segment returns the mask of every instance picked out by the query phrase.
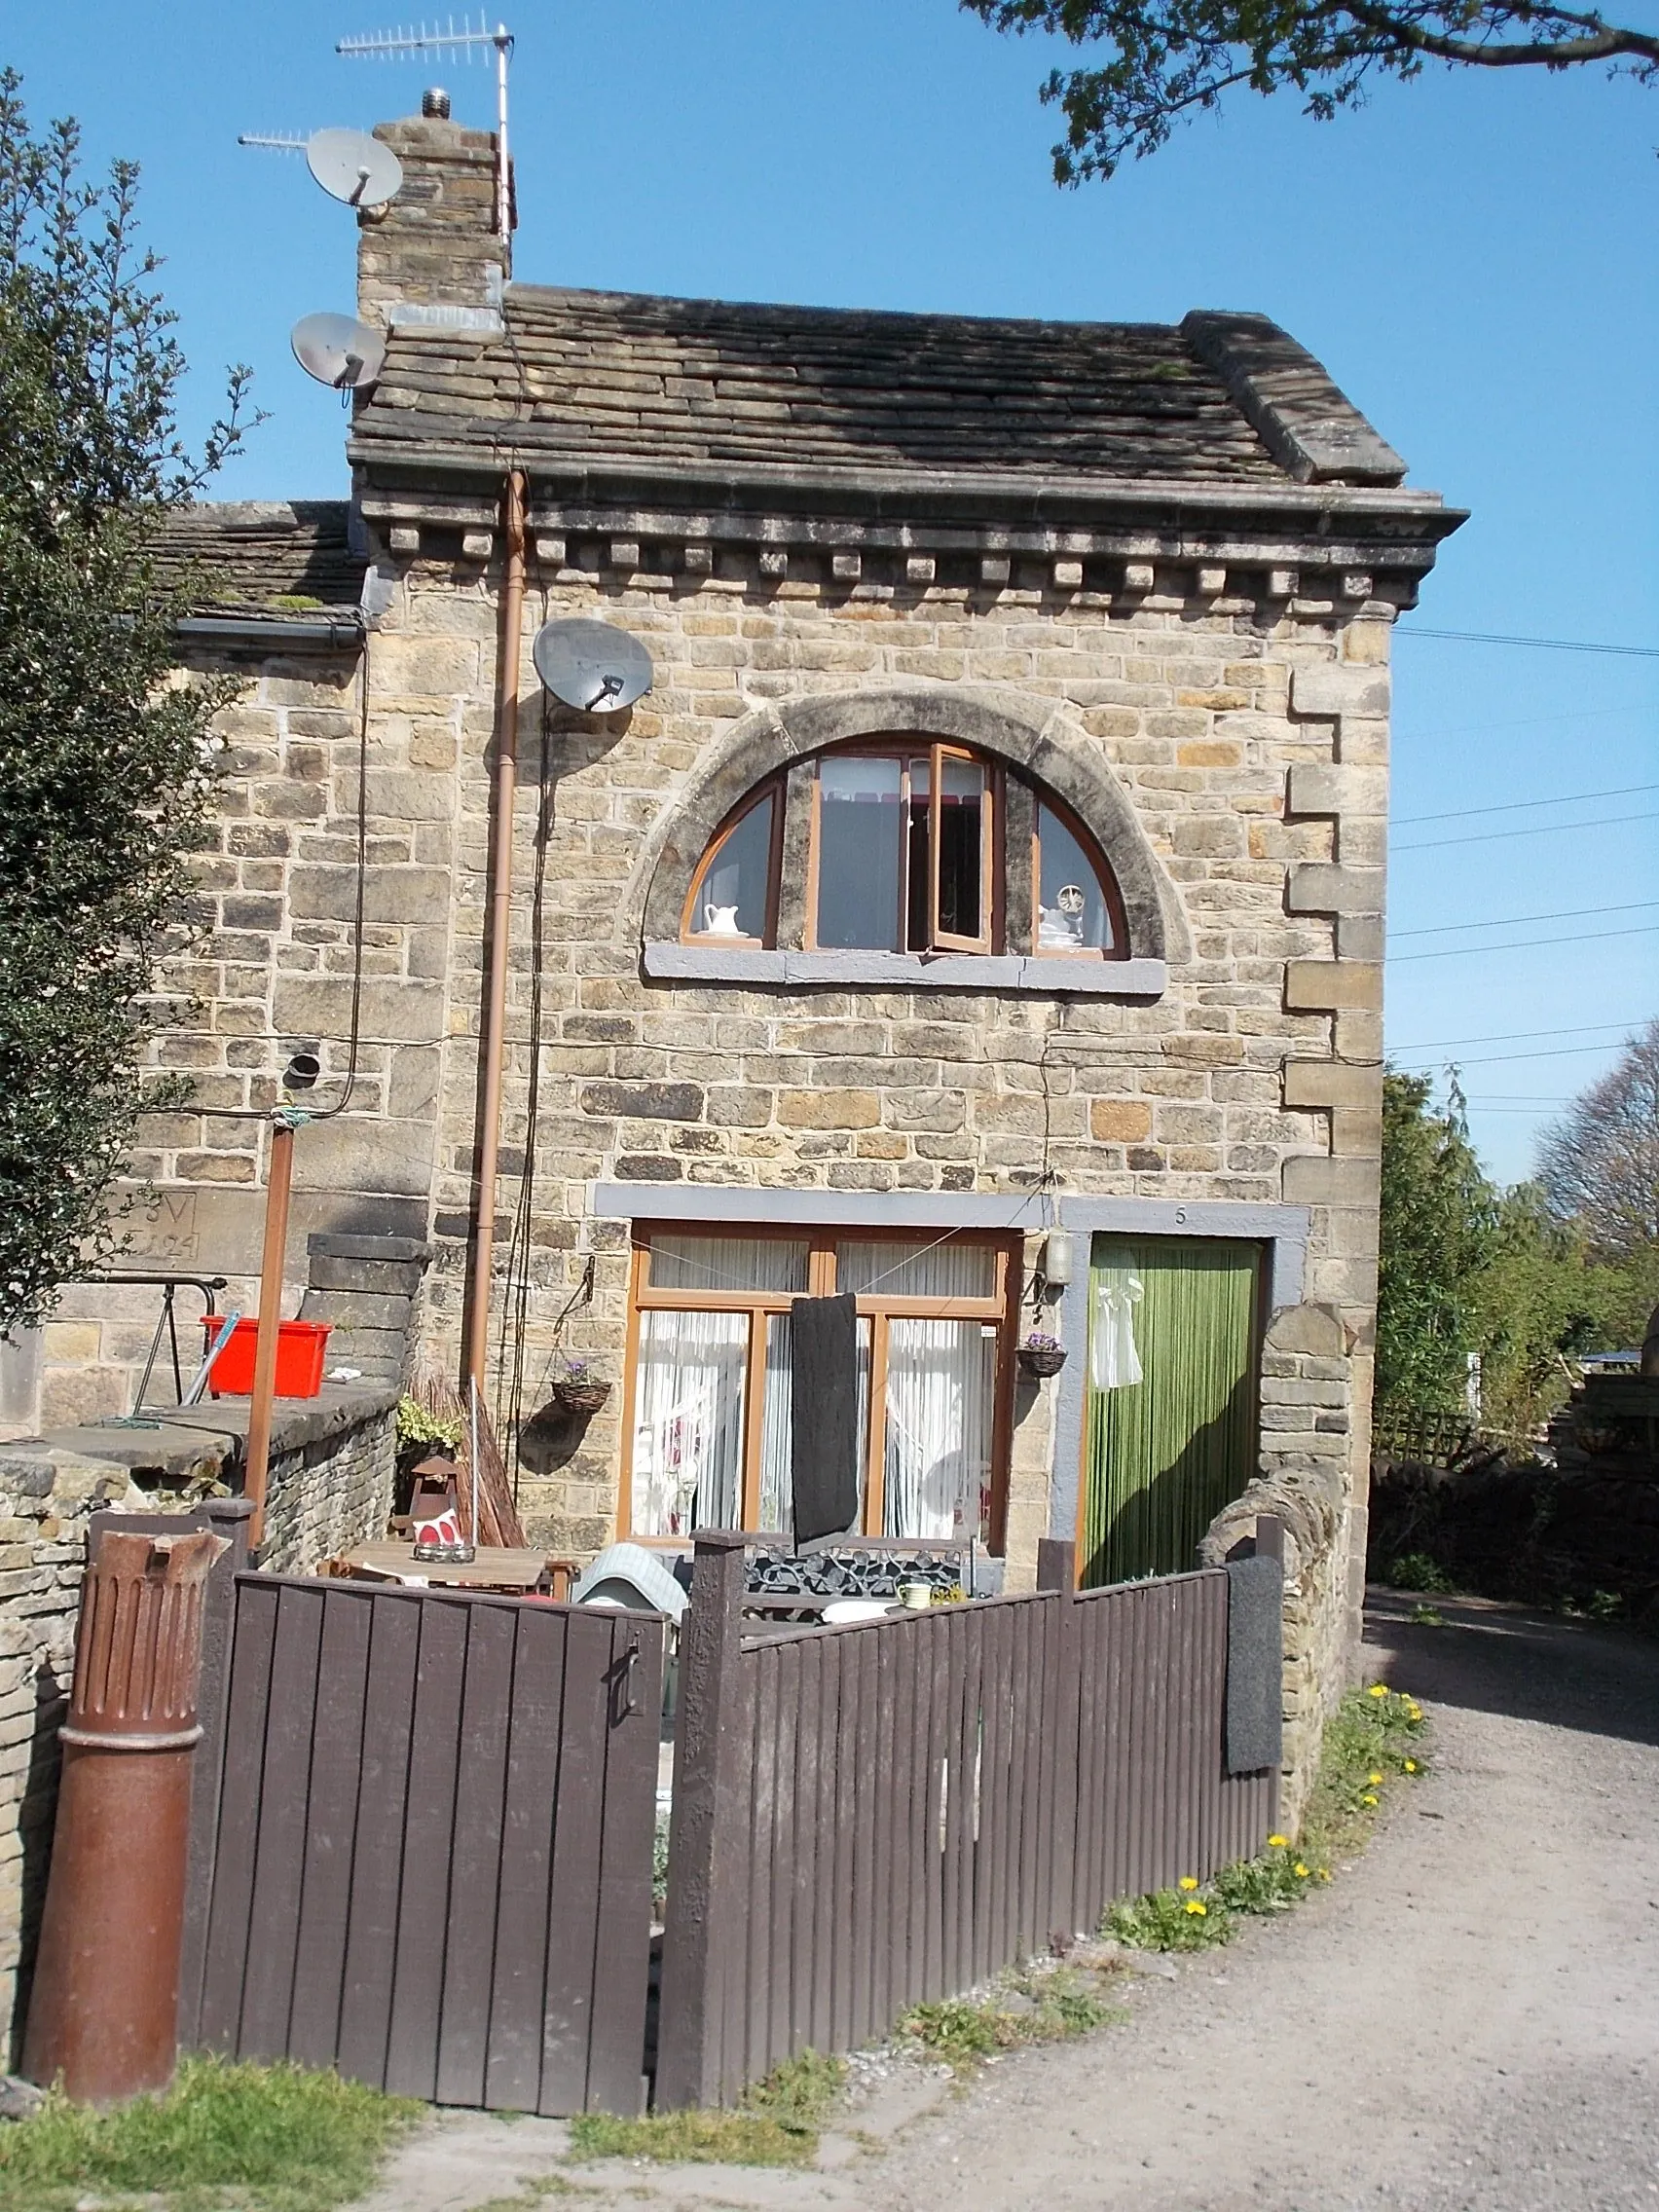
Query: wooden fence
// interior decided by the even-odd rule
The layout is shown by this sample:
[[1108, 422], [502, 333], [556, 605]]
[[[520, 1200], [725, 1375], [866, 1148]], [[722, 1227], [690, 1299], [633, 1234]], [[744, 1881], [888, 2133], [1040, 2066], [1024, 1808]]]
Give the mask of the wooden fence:
[[1217, 1569], [1074, 1596], [1069, 1546], [1048, 1546], [1040, 1594], [909, 1614], [856, 1626], [743, 1633], [743, 1539], [716, 1533], [698, 1538], [693, 1604], [682, 1643], [682, 1690], [657, 2082], [658, 2105], [719, 2104], [800, 2049], [847, 2050], [886, 2031], [911, 2005], [963, 1991], [1056, 1936], [1095, 1925], [1107, 1904], [1259, 1851], [1276, 1817], [1277, 1769], [1229, 1775], [1224, 1746], [1229, 1662], [1229, 1575]]
[[651, 1861], [664, 1634], [662, 1617], [509, 1599], [237, 1573], [226, 1683], [205, 1700], [180, 2041], [247, 2058], [292, 2059], [424, 2100], [554, 2115], [641, 2109], [649, 1950]]

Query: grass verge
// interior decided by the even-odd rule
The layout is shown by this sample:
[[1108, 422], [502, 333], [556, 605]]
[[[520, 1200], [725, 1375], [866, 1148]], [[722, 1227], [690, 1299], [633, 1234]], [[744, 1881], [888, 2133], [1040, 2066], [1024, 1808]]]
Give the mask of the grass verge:
[[0, 2212], [64, 2212], [90, 2194], [111, 2204], [132, 2196], [147, 2197], [152, 2207], [203, 2212], [222, 2206], [256, 2212], [331, 2212], [370, 2189], [387, 2149], [424, 2108], [321, 2073], [287, 2065], [266, 2067], [198, 2058], [183, 2061], [168, 2092], [101, 2112], [51, 2095], [37, 2116], [0, 2128]]
[[1380, 1684], [1347, 1693], [1327, 1724], [1319, 1772], [1298, 1842], [1272, 1835], [1262, 1856], [1224, 1867], [1206, 1881], [1188, 1875], [1179, 1884], [1110, 1907], [1101, 1933], [1132, 1947], [1161, 1951], [1195, 1951], [1229, 1942], [1242, 1918], [1287, 1910], [1331, 1877], [1332, 1862], [1355, 1853], [1369, 1837], [1388, 1785], [1398, 1778], [1415, 1778], [1426, 1769], [1423, 1713], [1415, 1699]]
[[583, 2114], [571, 2120], [571, 2155], [576, 2160], [616, 2157], [670, 2162], [715, 2162], [755, 2165], [807, 2166], [816, 2157], [820, 2129], [841, 2094], [846, 2073], [845, 2062], [808, 2050], [782, 2065], [751, 2088], [741, 2106], [731, 2110], [698, 2109], [659, 2113], [634, 2120], [602, 2114]]

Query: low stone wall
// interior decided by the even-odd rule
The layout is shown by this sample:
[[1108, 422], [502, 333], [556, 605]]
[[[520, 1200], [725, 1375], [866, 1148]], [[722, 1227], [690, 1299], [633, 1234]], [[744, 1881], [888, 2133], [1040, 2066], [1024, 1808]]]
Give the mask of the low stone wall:
[[[99, 1509], [182, 1513], [203, 1496], [238, 1490], [247, 1401], [224, 1401], [201, 1414], [201, 1427], [64, 1432], [0, 1448], [0, 2019], [16, 2050], [20, 2041], [29, 1969], [45, 1890], [58, 1776], [57, 1733], [67, 1702], [89, 1522]], [[327, 1387], [317, 1401], [278, 1401], [274, 1430], [263, 1566], [277, 1572], [308, 1573], [328, 1554], [383, 1534], [390, 1507], [395, 1458], [395, 1392]]]
[[1263, 1451], [1260, 1473], [1243, 1494], [1216, 1518], [1198, 1550], [1201, 1565], [1220, 1565], [1237, 1542], [1253, 1535], [1259, 1515], [1272, 1514], [1284, 1526], [1284, 1743], [1281, 1819], [1292, 1832], [1300, 1823], [1317, 1771], [1325, 1722], [1352, 1677], [1355, 1630], [1349, 1599], [1352, 1508], [1346, 1476], [1352, 1366], [1341, 1317], [1329, 1307], [1304, 1306], [1280, 1310], [1268, 1329], [1262, 1358]]

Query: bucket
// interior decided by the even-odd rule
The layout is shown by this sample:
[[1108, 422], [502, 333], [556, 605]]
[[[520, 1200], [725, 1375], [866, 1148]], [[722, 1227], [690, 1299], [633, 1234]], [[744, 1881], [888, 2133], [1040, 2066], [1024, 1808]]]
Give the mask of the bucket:
[[[311, 1398], [319, 1395], [330, 1322], [279, 1321], [273, 1392], [278, 1397]], [[252, 1395], [258, 1329], [256, 1317], [240, 1319], [210, 1371], [209, 1385], [212, 1397]], [[203, 1319], [205, 1344], [210, 1346], [223, 1319], [212, 1315]]]

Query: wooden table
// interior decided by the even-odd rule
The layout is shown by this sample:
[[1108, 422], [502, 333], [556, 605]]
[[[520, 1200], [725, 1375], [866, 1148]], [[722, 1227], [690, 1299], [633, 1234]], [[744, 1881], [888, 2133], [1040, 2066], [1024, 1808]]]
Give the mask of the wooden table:
[[453, 1587], [545, 1595], [563, 1603], [574, 1576], [574, 1563], [534, 1549], [480, 1546], [472, 1562], [417, 1560], [409, 1543], [383, 1542], [358, 1546], [330, 1564], [335, 1572], [353, 1578], [394, 1580], [413, 1586]]

